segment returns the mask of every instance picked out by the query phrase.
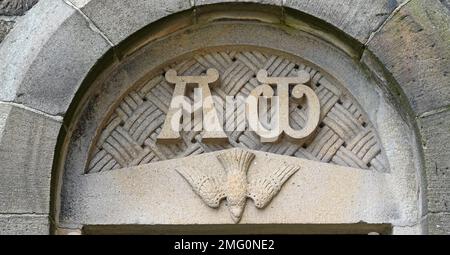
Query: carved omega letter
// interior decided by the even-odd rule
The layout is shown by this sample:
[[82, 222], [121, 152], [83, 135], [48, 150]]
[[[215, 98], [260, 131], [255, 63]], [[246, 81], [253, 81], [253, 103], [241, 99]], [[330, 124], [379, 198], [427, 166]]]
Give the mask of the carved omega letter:
[[[320, 106], [319, 99], [313, 90], [307, 86], [303, 85], [310, 80], [310, 75], [304, 71], [300, 71], [297, 77], [268, 77], [267, 70], [260, 70], [257, 75], [258, 82], [265, 83], [257, 87], [252, 91], [247, 101], [247, 106], [249, 122], [250, 127], [261, 137], [261, 142], [274, 142], [279, 140], [280, 136], [283, 132], [290, 138], [298, 142], [300, 142], [309, 137], [315, 130], [319, 123], [320, 111]], [[306, 96], [308, 113], [306, 124], [301, 130], [295, 130], [290, 126], [289, 119], [290, 115], [289, 100], [289, 84], [296, 84], [292, 91], [292, 95], [295, 99], [299, 100]], [[271, 129], [267, 130], [259, 121], [258, 109], [258, 97], [261, 95], [268, 97], [273, 97], [274, 92], [269, 84], [276, 84], [276, 88], [278, 93], [277, 104], [274, 105], [275, 109], [274, 118], [272, 118]]]

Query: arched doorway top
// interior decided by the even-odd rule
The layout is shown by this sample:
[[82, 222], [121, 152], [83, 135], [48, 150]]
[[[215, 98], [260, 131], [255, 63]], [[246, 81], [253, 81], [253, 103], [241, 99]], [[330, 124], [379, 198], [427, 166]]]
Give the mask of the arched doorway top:
[[[212, 4], [227, 3], [226, 9], [240, 1], [197, 1], [181, 0], [159, 1], [118, 1], [108, 2], [97, 0], [74, 0], [70, 1], [53, 0], [39, 2], [8, 36], [2, 44], [4, 50], [0, 50], [0, 57], [4, 60], [1, 64], [0, 73], [4, 79], [1, 85], [0, 100], [17, 102], [52, 115], [64, 115], [83, 81], [94, 65], [110, 50], [120, 57], [120, 45], [123, 41], [150, 24], [175, 13], [184, 12], [185, 17], [181, 24], [176, 24], [170, 29], [177, 29], [196, 23], [204, 11], [205, 18]], [[364, 4], [356, 6], [345, 4], [343, 8], [336, 8], [341, 14], [323, 12], [323, 10], [331, 10], [338, 3], [326, 1], [319, 1], [311, 5], [295, 1], [249, 1], [253, 3], [264, 4], [249, 8], [239, 5], [234, 10], [241, 13], [222, 18], [249, 19], [256, 13], [267, 13], [257, 18], [270, 22], [279, 23], [292, 22], [292, 26], [302, 26], [313, 31], [318, 31], [313, 25], [330, 29], [338, 28], [344, 31], [341, 35], [347, 35], [362, 44], [379, 25], [385, 16], [393, 10], [395, 1], [364, 1]], [[297, 14], [288, 10], [297, 10], [317, 18], [320, 24], [297, 23], [290, 15]], [[363, 23], [350, 17], [358, 15], [358, 19], [371, 20]], [[211, 9], [220, 12], [220, 6]], [[42, 22], [36, 23], [36, 18]], [[10, 52], [10, 48], [16, 48]]]
[[[278, 190], [285, 181], [287, 187], [279, 192], [285, 199], [275, 197], [268, 209], [257, 209], [248, 205], [242, 215], [242, 224], [292, 223], [297, 224], [351, 224], [362, 221], [372, 224], [391, 224], [396, 228], [413, 223], [419, 214], [414, 156], [414, 149], [409, 146], [411, 138], [402, 131], [410, 129], [378, 82], [372, 78], [347, 50], [309, 32], [289, 29], [285, 26], [253, 19], [242, 20], [216, 19], [209, 13], [208, 21], [179, 30], [157, 40], [142, 39], [142, 43], [130, 44], [132, 50], [117, 64], [113, 63], [93, 80], [74, 110], [76, 114], [67, 132], [61, 152], [60, 171], [65, 174], [62, 180], [60, 226], [64, 228], [72, 228], [96, 225], [129, 225], [136, 221], [143, 225], [204, 224], [231, 224], [226, 208], [217, 201], [213, 205], [219, 210], [212, 210], [199, 199], [182, 178], [190, 180], [195, 189], [198, 178], [206, 180], [210, 174], [221, 176], [219, 158], [254, 158], [248, 170], [249, 186], [252, 178], [264, 172], [269, 175], [277, 166], [290, 162], [300, 169], [297, 174], [281, 169], [279, 174], [293, 174], [292, 178], [275, 181]], [[291, 78], [304, 71], [309, 77], [307, 84], [317, 96], [321, 109], [317, 134], [311, 135], [309, 141], [292, 143], [286, 140], [280, 140], [264, 145], [252, 131], [227, 130], [227, 141], [220, 145], [203, 142], [201, 132], [183, 132], [179, 143], [165, 146], [157, 141], [170, 110], [175, 90], [167, 77], [170, 69], [183, 77], [209, 76], [209, 68], [218, 72], [217, 86], [211, 86], [211, 94], [217, 97], [215, 108], [225, 105], [225, 96], [249, 96], [262, 82], [257, 74], [262, 70], [272, 77]], [[290, 123], [301, 129], [311, 117], [307, 106], [298, 108], [295, 104], [290, 106]], [[127, 202], [120, 212], [109, 214], [106, 209]], [[317, 179], [309, 178], [310, 174], [324, 180], [324, 186], [314, 189]], [[186, 214], [166, 214], [175, 210], [180, 205]], [[322, 203], [314, 203], [318, 194]], [[342, 196], [333, 198], [341, 190]], [[186, 88], [186, 95], [192, 92]], [[302, 193], [304, 198], [296, 199]], [[106, 194], [104, 188], [111, 192]]]
[[[6, 160], [5, 170], [23, 169], [35, 174], [38, 185], [25, 193], [32, 195], [1, 213], [38, 213], [37, 218], [26, 216], [25, 222], [31, 222], [41, 233], [49, 225], [45, 215], [49, 213], [51, 166], [54, 158], [58, 129], [63, 126], [63, 120], [69, 123], [73, 112], [67, 112], [75, 97], [85, 89], [81, 86], [90, 73], [96, 73], [95, 65], [103, 61], [120, 60], [122, 56], [120, 42], [151, 24], [171, 14], [185, 11], [191, 17], [196, 17], [195, 13], [210, 4], [225, 3], [231, 7], [230, 1], [151, 1], [166, 3], [160, 8], [155, 8], [155, 15], [146, 15], [143, 20], [141, 14], [149, 11], [150, 6], [146, 6], [144, 1], [120, 1], [108, 6], [101, 0], [51, 0], [39, 2], [17, 25], [0, 46], [0, 98], [1, 102], [0, 139], [2, 146], [8, 146], [9, 150], [2, 150], [1, 158]], [[440, 190], [446, 190], [446, 183], [435, 177], [439, 169], [448, 169], [448, 149], [440, 144], [448, 140], [446, 133], [449, 100], [448, 75], [449, 58], [448, 35], [450, 20], [446, 7], [438, 1], [363, 1], [356, 6], [350, 5], [351, 1], [339, 2], [322, 0], [309, 5], [309, 1], [253, 1], [279, 10], [279, 16], [283, 22], [292, 14], [307, 14], [322, 21], [310, 31], [322, 31], [328, 27], [349, 43], [347, 53], [356, 53], [356, 59], [366, 65], [380, 81], [386, 83], [386, 89], [398, 103], [397, 107], [416, 131], [415, 135], [422, 137], [425, 147], [419, 142], [415, 143], [420, 150], [425, 149], [425, 163], [420, 155], [416, 157], [418, 164], [426, 169], [430, 179], [427, 188], [421, 180], [421, 192], [428, 189], [430, 201], [419, 196], [419, 202], [423, 203], [422, 217], [430, 215], [430, 221], [437, 224], [449, 214], [433, 214], [433, 212], [449, 212], [447, 200], [440, 197]], [[58, 183], [58, 174], [52, 176], [54, 183]], [[31, 164], [27, 155], [35, 155]], [[9, 198], [4, 198], [7, 204], [12, 203]], [[415, 117], [419, 122], [419, 127], [415, 126]], [[438, 227], [433, 230], [437, 233], [442, 230]], [[301, 27], [307, 30], [309, 23]], [[46, 139], [38, 139], [43, 133]], [[25, 146], [31, 142], [35, 147]], [[431, 214], [426, 211], [427, 203]], [[417, 173], [424, 178], [425, 173]], [[103, 15], [109, 12], [116, 15]], [[12, 140], [16, 146], [11, 147]]]

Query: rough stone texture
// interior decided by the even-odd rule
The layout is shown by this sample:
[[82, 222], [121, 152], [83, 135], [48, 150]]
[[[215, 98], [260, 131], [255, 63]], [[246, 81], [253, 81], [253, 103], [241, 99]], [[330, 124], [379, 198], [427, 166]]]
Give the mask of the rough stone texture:
[[[17, 93], [16, 101], [54, 115], [60, 114], [64, 114], [73, 98], [79, 86], [90, 69], [107, 50], [109, 46], [103, 38], [89, 28], [82, 16], [78, 14], [74, 14], [71, 18], [64, 23], [41, 50], [32, 66], [30, 68], [27, 75]], [[69, 73], [63, 70], [71, 70]]]
[[430, 234], [449, 232], [448, 216], [444, 213], [450, 211], [450, 154], [448, 145], [450, 141], [450, 112], [448, 108], [450, 101], [450, 33], [450, 13], [445, 1], [433, 1], [413, 0], [407, 4], [397, 13], [392, 18], [373, 38], [368, 44], [369, 49], [375, 54], [397, 81], [402, 88], [416, 116], [420, 116], [418, 120], [424, 152], [426, 179], [427, 184], [426, 191], [426, 200], [429, 213], [428, 230]]
[[444, 112], [421, 118], [419, 120], [420, 129], [422, 137], [422, 142], [424, 150], [426, 167], [427, 185], [428, 211], [432, 213], [441, 212], [450, 212], [450, 152], [449, 148], [450, 140], [450, 109]]
[[0, 20], [0, 44], [6, 36], [13, 27], [14, 23], [14, 21], [12, 21]]
[[115, 45], [119, 43], [135, 32], [147, 25], [164, 17], [174, 13], [189, 9], [191, 6], [189, 0], [154, 0], [150, 1], [146, 0], [124, 1], [99, 0], [95, 1], [83, 0], [67, 0], [71, 2], [91, 19], [98, 27]]
[[23, 15], [39, 1], [37, 0], [0, 0], [0, 16], [6, 16], [0, 19], [0, 44], [9, 32], [13, 27], [15, 23], [16, 16], [20, 16]]
[[436, 214], [432, 214], [428, 215], [428, 225], [429, 229], [428, 230], [428, 234], [435, 235], [450, 235], [450, 213], [440, 213]]
[[[12, 31], [8, 37], [0, 47], [0, 57], [6, 61], [0, 63], [0, 76], [4, 77], [4, 81], [0, 86], [0, 100], [17, 102], [53, 115], [64, 114], [83, 80], [91, 68], [104, 53], [111, 47], [100, 34], [88, 24], [84, 17], [62, 1], [56, 0], [49, 0], [39, 3], [17, 26], [25, 27], [25, 30], [31, 30], [29, 34], [21, 34], [25, 31], [15, 33]], [[38, 15], [49, 15], [49, 18], [37, 23], [34, 19], [43, 19]], [[13, 50], [2, 50], [4, 48]], [[23, 69], [28, 70], [23, 73]]]
[[450, 12], [450, 1], [448, 0], [440, 0], [441, 3], [448, 9], [449, 9]]
[[51, 172], [56, 141], [60, 126], [59, 122], [35, 112], [7, 104], [0, 104], [0, 172], [1, 176], [0, 181], [0, 213], [39, 213], [44, 214], [49, 212], [50, 186]]
[[400, 85], [408, 98], [413, 109], [418, 115], [450, 104], [450, 33], [450, 11], [438, 1], [414, 0], [402, 7], [385, 26], [373, 37], [368, 46], [392, 74]]
[[369, 38], [370, 34], [378, 28], [386, 19], [391, 13], [403, 0], [379, 0], [375, 1], [371, 0], [358, 0], [360, 1], [348, 0], [339, 1], [333, 0], [321, 0], [317, 1], [305, 0], [286, 0], [284, 6], [299, 10], [321, 19], [344, 31], [349, 35], [363, 43]]
[[[213, 176], [222, 176], [224, 169], [217, 158], [223, 151], [138, 166], [117, 171], [111, 171], [80, 176], [65, 181], [66, 189], [63, 196], [61, 227], [68, 228], [76, 228], [79, 224], [86, 225], [117, 225], [141, 224], [145, 225], [162, 224], [234, 224], [224, 203], [217, 208], [212, 208], [205, 204], [199, 196], [195, 194], [190, 185], [177, 171], [192, 169]], [[396, 199], [391, 186], [384, 185], [388, 174], [327, 164], [308, 160], [262, 152], [251, 151], [256, 155], [246, 176], [249, 182], [270, 176], [277, 169], [283, 166], [300, 167], [298, 171], [287, 180], [267, 207], [258, 209], [253, 202], [247, 202], [240, 224], [305, 224], [357, 223], [361, 221], [369, 223], [394, 223], [401, 217]], [[262, 194], [267, 191], [263, 189]]]
[[34, 6], [39, 0], [0, 0], [0, 15], [12, 16], [21, 15], [25, 14], [25, 12]]
[[[49, 0], [47, 1], [42, 1], [22, 18], [21, 22], [16, 24], [16, 29], [12, 30], [7, 38], [0, 46], [0, 57], [3, 61], [0, 62], [0, 75], [2, 78], [2, 83], [0, 83], [0, 100], [5, 101], [14, 101], [17, 90], [25, 76], [28, 68], [32, 65], [33, 61], [52, 35], [64, 21], [75, 12], [75, 11], [59, 0]], [[37, 23], [36, 20], [42, 20]], [[41, 17], [45, 17], [44, 21]]]
[[49, 221], [47, 215], [0, 215], [0, 235], [47, 235], [50, 233], [49, 228]]
[[[188, 9], [193, 5], [198, 6], [221, 3], [243, 2], [248, 3], [256, 3], [280, 6], [284, 3], [280, 0], [246, 0], [242, 1], [230, 0], [198, 0], [146, 1], [142, 0], [136, 1], [115, 1], [101, 0], [97, 1], [87, 0], [68, 0], [83, 11], [111, 40], [115, 45], [141, 28], [150, 23], [170, 14]], [[365, 42], [371, 33], [376, 30], [394, 9], [403, 1], [389, 0], [377, 1], [365, 0], [356, 2], [348, 0], [344, 1], [325, 0], [315, 1], [303, 0], [299, 1], [295, 0], [288, 0], [283, 5], [287, 7], [299, 10], [322, 19], [341, 29], [361, 42]]]
[[6, 36], [13, 27], [15, 23], [16, 16], [24, 15], [26, 11], [27, 11], [36, 4], [39, 0], [0, 0], [0, 16], [4, 16], [0, 18], [0, 44]]

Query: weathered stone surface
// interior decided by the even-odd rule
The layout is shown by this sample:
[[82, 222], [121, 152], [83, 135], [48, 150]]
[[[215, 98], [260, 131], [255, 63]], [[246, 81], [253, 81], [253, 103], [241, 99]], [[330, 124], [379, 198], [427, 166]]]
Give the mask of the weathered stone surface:
[[[0, 45], [0, 78], [0, 100], [15, 101], [55, 114], [64, 114], [82, 80], [100, 56], [110, 48], [109, 40], [115, 45], [149, 23], [174, 12], [189, 9], [192, 3], [199, 5], [223, 1], [159, 1], [151, 3], [141, 1], [137, 4], [131, 1], [73, 0], [75, 4], [88, 14], [88, 20], [71, 6], [59, 0], [43, 1], [30, 12], [33, 18], [26, 19], [28, 23], [20, 24], [20, 33], [11, 32], [7, 39], [7, 46]], [[448, 137], [449, 117], [446, 112], [433, 115], [423, 113], [439, 108], [444, 108], [449, 104], [448, 55], [448, 18], [443, 14], [447, 1], [424, 2], [412, 0], [370, 43], [371, 50], [376, 53], [405, 89], [420, 119], [426, 157], [427, 175], [432, 184], [427, 188], [430, 195], [429, 208], [430, 233], [448, 233], [448, 189], [444, 186], [449, 183], [448, 165]], [[7, 176], [0, 180], [0, 213], [6, 208], [24, 213], [39, 213], [23, 216], [9, 215], [16, 212], [7, 210], [0, 217], [0, 233], [14, 233], [14, 228], [21, 228], [31, 232], [48, 232], [47, 207], [41, 206], [49, 200], [34, 194], [48, 194], [49, 174], [53, 152], [46, 143], [57, 136], [59, 123], [50, 118], [43, 122], [40, 114], [10, 105], [0, 106], [0, 162], [6, 162]], [[307, 60], [320, 58], [339, 80], [351, 87], [350, 92], [364, 99], [360, 102], [367, 111], [370, 118], [382, 130], [381, 139], [386, 149], [393, 171], [389, 173], [392, 177], [386, 179], [398, 203], [388, 208], [395, 208], [386, 217], [395, 221], [400, 220], [399, 226], [410, 225], [416, 228], [415, 205], [411, 201], [418, 201], [414, 166], [403, 164], [413, 159], [411, 151], [414, 144], [397, 133], [411, 131], [405, 126], [389, 124], [392, 109], [384, 109], [384, 98], [368, 90], [374, 84], [355, 77], [354, 72], [341, 73], [345, 66], [354, 64], [335, 56], [327, 58], [330, 52], [298, 50], [293, 46], [297, 41], [288, 46]], [[351, 5], [349, 1], [287, 1], [287, 5], [298, 4], [300, 10], [323, 19], [363, 42], [381, 23], [397, 5], [396, 1], [364, 1]], [[250, 33], [259, 38], [266, 47], [285, 44], [288, 40], [283, 36], [268, 37], [264, 34]], [[43, 192], [30, 192], [24, 200], [21, 192], [30, 190], [28, 186], [16, 188], [25, 179], [34, 188]], [[139, 66], [131, 66], [128, 71], [132, 80], [138, 77], [132, 73], [143, 73], [149, 69]], [[246, 43], [249, 32], [245, 31], [238, 36], [230, 35], [236, 43]], [[209, 32], [195, 47], [210, 47]], [[35, 154], [26, 154], [33, 146], [42, 147], [42, 151], [34, 149]], [[29, 164], [34, 159], [40, 161], [36, 165], [43, 166], [42, 170]], [[136, 209], [136, 222], [140, 222], [140, 211]], [[108, 187], [93, 187], [103, 190], [108, 197]], [[51, 154], [48, 158], [40, 157], [40, 153]], [[43, 16], [47, 17], [40, 22], [34, 22]], [[171, 9], [172, 3], [181, 3], [175, 7]], [[180, 52], [186, 52], [187, 48], [181, 47]], [[250, 216], [254, 214], [254, 209], [249, 209]], [[156, 204], [163, 207], [168, 205], [157, 202]], [[127, 186], [135, 183], [120, 182]], [[269, 3], [273, 1], [250, 1]], [[2, 178], [4, 169], [0, 164]], [[40, 177], [31, 178], [34, 173]], [[271, 215], [264, 219], [269, 222]], [[156, 61], [148, 56], [148, 61]], [[176, 55], [175, 51], [166, 53]], [[41, 181], [47, 185], [39, 186]], [[82, 211], [86, 208], [74, 208]], [[48, 139], [41, 142], [41, 137]]]
[[91, 19], [108, 38], [116, 45], [126, 38], [147, 25], [164, 17], [174, 13], [189, 9], [191, 6], [189, 0], [154, 0], [150, 1], [146, 0], [124, 1], [94, 0], [67, 0], [71, 2]]
[[401, 8], [373, 39], [368, 44], [369, 49], [373, 51], [402, 87], [414, 111], [418, 115], [450, 104], [450, 17], [448, 9], [438, 1], [413, 0]]
[[28, 10], [34, 6], [39, 0], [0, 0], [0, 15], [12, 16], [13, 15], [22, 15]]
[[435, 235], [450, 235], [450, 213], [438, 213], [436, 214], [432, 214], [428, 215], [428, 234]]
[[48, 235], [50, 231], [49, 230], [49, 219], [47, 215], [0, 215], [0, 235]]
[[0, 213], [48, 213], [50, 200], [50, 183], [54, 152], [58, 132], [61, 124], [53, 119], [31, 111], [7, 104], [0, 104], [0, 176]]
[[[63, 196], [61, 227], [73, 228], [81, 224], [91, 225], [100, 224], [112, 225], [129, 224], [234, 224], [224, 203], [216, 208], [212, 208], [205, 204], [181, 175], [176, 171], [197, 171], [213, 176], [222, 176], [224, 169], [217, 158], [221, 151], [177, 159], [101, 173], [84, 175], [65, 181], [66, 189]], [[356, 223], [362, 221], [369, 223], [396, 223], [400, 216], [392, 189], [384, 184], [389, 174], [347, 167], [337, 166], [293, 157], [283, 156], [263, 152], [251, 151], [256, 155], [246, 176], [249, 182], [270, 177], [272, 172], [283, 166], [292, 166], [300, 169], [288, 179], [266, 207], [258, 209], [258, 202], [248, 202], [242, 216], [241, 224], [283, 224], [288, 223], [299, 224]], [[264, 189], [260, 195], [266, 194]], [[233, 194], [238, 191], [231, 189]]]
[[422, 142], [424, 150], [426, 168], [427, 184], [427, 189], [428, 209], [431, 213], [436, 212], [450, 212], [450, 152], [449, 148], [450, 140], [450, 109], [444, 112], [435, 114], [425, 117], [419, 119], [420, 130], [422, 137]]
[[[118, 74], [112, 71], [107, 80], [101, 80], [98, 96], [92, 96], [92, 103], [81, 106], [87, 108], [78, 128], [74, 129], [74, 134], [66, 160], [62, 201], [65, 205], [61, 214], [63, 221], [68, 221], [66, 216], [72, 214], [78, 214], [82, 216], [84, 212], [89, 213], [95, 218], [89, 223], [93, 224], [99, 217], [106, 221], [106, 217], [119, 217], [121, 212], [117, 212], [117, 215], [111, 215], [99, 209], [97, 202], [92, 202], [93, 207], [86, 207], [83, 200], [87, 195], [70, 195], [72, 191], [86, 187], [79, 180], [80, 176], [88, 176], [92, 180], [96, 178], [100, 182], [94, 184], [101, 190], [99, 183], [105, 180], [104, 185], [108, 188], [113, 186], [110, 182], [106, 182], [106, 177], [122, 171], [107, 171], [97, 174], [92, 170], [93, 175], [86, 173], [89, 158], [88, 153], [96, 152], [93, 146], [91, 151], [89, 149], [93, 141], [98, 141], [96, 137], [105, 126], [99, 126], [99, 123], [114, 123], [107, 120], [103, 121], [105, 116], [112, 116], [116, 113], [121, 114], [121, 107], [127, 111], [127, 116], [145, 116], [145, 114], [134, 114], [134, 108], [140, 105], [139, 93], [147, 94], [153, 88], [156, 96], [150, 95], [146, 98], [146, 104], [152, 102], [156, 103], [160, 101], [170, 103], [171, 90], [164, 88], [165, 92], [159, 93], [158, 82], [147, 82], [139, 78], [151, 79], [152, 75], [158, 72], [175, 59], [181, 61], [185, 53], [191, 53], [191, 57], [198, 49], [211, 53], [204, 48], [213, 47], [218, 47], [222, 50], [226, 50], [223, 45], [247, 45], [245, 49], [254, 52], [250, 54], [245, 52], [241, 53], [238, 46], [220, 55], [211, 55], [223, 59], [232, 59], [234, 55], [237, 63], [242, 68], [246, 67], [241, 63], [247, 63], [257, 71], [265, 64], [259, 64], [262, 53], [258, 54], [257, 49], [252, 49], [248, 45], [256, 45], [265, 49], [264, 53], [267, 58], [276, 52], [280, 52], [293, 54], [292, 59], [298, 56], [319, 68], [337, 80], [354, 96], [359, 105], [373, 123], [380, 135], [380, 139], [392, 170], [386, 176], [382, 185], [384, 190], [391, 190], [396, 202], [391, 208], [396, 208], [387, 213], [391, 223], [397, 226], [412, 226], [417, 224], [420, 217], [420, 206], [418, 202], [418, 183], [416, 166], [414, 164], [414, 143], [410, 141], [411, 131], [377, 89], [377, 84], [349, 57], [344, 53], [323, 41], [309, 34], [293, 30], [289, 34], [275, 26], [260, 23], [230, 22], [220, 22], [180, 33], [152, 42], [136, 52], [133, 57], [120, 66]], [[119, 210], [127, 210], [129, 204], [136, 202], [132, 207], [137, 208], [135, 216], [136, 222], [142, 222], [153, 219], [143, 217], [151, 207], [148, 202], [146, 205], [138, 205], [138, 201], [142, 201], [142, 193], [146, 191], [156, 207], [170, 212], [173, 205], [162, 198], [166, 195], [170, 197], [169, 191], [163, 195], [156, 187], [150, 183], [142, 185], [155, 190], [147, 191], [143, 188], [133, 199], [121, 198], [126, 202]], [[203, 68], [210, 67], [206, 62], [211, 61], [224, 70], [234, 70], [219, 63], [206, 54], [196, 58], [201, 62], [188, 61], [189, 65], [181, 65], [192, 75], [197, 75], [204, 71]], [[189, 209], [189, 215], [173, 215], [174, 222], [182, 224], [182, 219], [187, 219], [191, 222], [214, 223], [214, 217], [207, 222], [206, 218], [196, 219], [195, 209]], [[295, 64], [291, 65], [287, 62], [280, 59], [267, 66], [278, 75], [284, 72], [288, 73]], [[178, 187], [185, 184], [181, 182], [168, 185], [175, 176], [171, 175], [155, 182], [178, 192]], [[319, 80], [324, 83], [320, 86], [336, 91], [323, 79], [319, 79], [318, 73], [309, 69], [314, 75], [314, 81]], [[144, 179], [136, 176], [123, 182], [119, 181], [120, 185], [138, 184], [134, 181]], [[185, 207], [189, 207], [188, 193], [180, 191], [187, 199], [180, 199]], [[65, 227], [77, 227], [80, 222], [73, 218], [71, 224]], [[97, 190], [86, 188], [86, 194], [100, 194]], [[105, 201], [112, 201], [114, 196], [110, 192], [107, 198], [97, 197]], [[311, 198], [310, 196], [303, 196], [296, 204]], [[135, 91], [134, 97], [121, 96]], [[140, 84], [148, 86], [144, 91], [140, 91]], [[152, 119], [144, 117], [145, 121], [154, 124]], [[125, 164], [121, 166], [115, 165], [119, 168], [132, 166], [129, 164]], [[127, 196], [125, 191], [119, 192], [120, 196]], [[230, 217], [225, 217], [224, 222], [229, 223]], [[155, 217], [155, 222], [166, 215]], [[179, 156], [184, 157], [189, 156], [191, 152]], [[127, 101], [130, 105], [122, 104], [122, 100]], [[227, 56], [227, 52], [234, 52], [232, 56]], [[124, 127], [117, 129], [123, 131], [126, 121], [124, 117]], [[145, 157], [143, 164], [147, 163], [149, 158]], [[153, 163], [157, 164], [162, 163], [166, 165], [167, 161]], [[118, 219], [116, 223], [122, 222], [127, 220]], [[147, 125], [143, 124], [143, 129], [148, 130]], [[136, 127], [143, 122], [136, 121]], [[160, 197], [149, 195], [157, 193]], [[120, 146], [111, 139], [111, 143]], [[136, 147], [126, 145], [128, 149]], [[105, 205], [105, 208], [117, 207]], [[266, 218], [266, 223], [273, 219]], [[113, 110], [120, 105], [117, 112]], [[118, 156], [117, 149], [113, 153]], [[120, 132], [127, 137], [126, 132]], [[107, 161], [101, 161], [100, 166]], [[289, 207], [288, 203], [281, 205]], [[327, 220], [332, 220], [332, 214]], [[224, 215], [229, 216], [225, 210]], [[229, 73], [226, 77], [232, 77]], [[109, 137], [105, 135], [101, 139]], [[171, 167], [168, 171], [174, 171]], [[174, 68], [179, 65], [174, 64]], [[132, 123], [131, 118], [128, 123]], [[98, 158], [102, 158], [101, 153]], [[342, 102], [346, 101], [343, 97]], [[268, 207], [276, 204], [270, 204]], [[208, 147], [206, 150], [211, 151]]]
[[14, 23], [15, 22], [11, 21], [0, 20], [0, 44], [6, 36], [13, 27]]
[[448, 9], [449, 9], [450, 12], [450, 1], [448, 0], [440, 0], [441, 3]]
[[[0, 100], [9, 101], [15, 101], [53, 115], [64, 114], [83, 80], [91, 68], [97, 61], [110, 47], [103, 37], [88, 24], [84, 17], [62, 1], [56, 0], [49, 0], [41, 3], [20, 22], [20, 30], [16, 33], [12, 32], [0, 47], [0, 58], [5, 61], [0, 62], [0, 76], [5, 78], [0, 85]], [[25, 30], [31, 30], [29, 34], [23, 34]], [[43, 15], [50, 16], [42, 21]], [[35, 22], [39, 18], [42, 22]]]
[[[0, 100], [5, 101], [12, 101], [15, 99], [17, 90], [23, 80], [28, 69], [32, 64], [34, 60], [52, 35], [64, 21], [75, 12], [61, 1], [57, 0], [42, 1], [35, 7], [33, 11], [28, 13], [16, 26], [15, 32], [11, 31], [8, 37], [9, 39], [4, 41], [0, 46], [0, 74], [2, 81], [0, 84]], [[40, 19], [40, 23], [35, 21]]]
[[348, 0], [341, 1], [329, 0], [321, 0], [317, 1], [305, 0], [286, 0], [284, 6], [302, 11], [325, 21], [342, 30], [349, 35], [363, 43], [368, 39], [371, 33], [377, 29], [390, 14], [403, 0], [380, 0], [376, 1], [370, 0], [362, 0], [358, 1]]

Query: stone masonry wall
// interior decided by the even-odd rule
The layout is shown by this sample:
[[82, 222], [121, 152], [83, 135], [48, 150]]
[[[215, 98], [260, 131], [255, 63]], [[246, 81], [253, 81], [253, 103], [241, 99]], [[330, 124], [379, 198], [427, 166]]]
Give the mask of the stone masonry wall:
[[[380, 62], [398, 83], [405, 99], [405, 108], [411, 107], [411, 114], [416, 121], [424, 156], [425, 198], [426, 209], [422, 215], [422, 220], [428, 224], [424, 232], [431, 234], [450, 234], [450, 51], [450, 0], [385, 0], [386, 6], [379, 12], [372, 5], [377, 1], [364, 1], [368, 4], [354, 5], [350, 1], [318, 0], [312, 5], [310, 1], [298, 0], [280, 0], [281, 5], [299, 10], [326, 21], [359, 41], [364, 47], [364, 53], [373, 53]], [[0, 234], [49, 234], [49, 195], [52, 163], [57, 134], [60, 129], [62, 117], [45, 114], [45, 110], [13, 99], [0, 101], [0, 170], [4, 170], [0, 179]], [[69, 48], [92, 49], [84, 44], [77, 45], [61, 43], [75, 31], [83, 35], [89, 33], [94, 44], [99, 46], [85, 55], [76, 56], [89, 64], [80, 61], [75, 67], [89, 66], [106, 48], [102, 36], [112, 39], [107, 42], [115, 45], [124, 39], [129, 31], [125, 26], [132, 24], [139, 28], [149, 23], [152, 17], [142, 8], [142, 15], [128, 15], [126, 6], [132, 1], [123, 1], [111, 1], [116, 8], [110, 8], [113, 15], [103, 15], [107, 10], [100, 4], [95, 5], [77, 6], [84, 15], [75, 14], [73, 19], [63, 25], [58, 41], [47, 45], [51, 54], [45, 51], [39, 56], [38, 60], [59, 59], [58, 65], [66, 66], [64, 59], [71, 59], [69, 53], [78, 51]], [[6, 45], [5, 37], [25, 15], [39, 0], [0, 0], [0, 44]], [[39, 3], [57, 6], [56, 10], [63, 16], [73, 12], [69, 6], [58, 6], [55, 1], [44, 0]], [[187, 9], [205, 2], [227, 2], [212, 0], [180, 0]], [[85, 19], [93, 20], [101, 28], [91, 32], [86, 28]], [[0, 96], [8, 91], [3, 90], [1, 85], [5, 81], [0, 68]], [[134, 22], [116, 22], [120, 18], [127, 18], [137, 16]], [[155, 3], [166, 3], [175, 1], [154, 1], [154, 9], [163, 8]], [[18, 55], [12, 46], [6, 50], [13, 53], [15, 59]], [[185, 8], [176, 7], [166, 15]], [[8, 71], [2, 63], [7, 61], [0, 58], [0, 66]], [[53, 84], [50, 78], [41, 84]], [[36, 77], [46, 71], [38, 69]], [[267, 0], [253, 0], [262, 3], [272, 2]], [[16, 44], [7, 44], [20, 46], [25, 43], [20, 41]], [[92, 0], [84, 0], [83, 2], [103, 2]], [[71, 70], [71, 75], [81, 73]], [[38, 85], [40, 91], [46, 89]], [[101, 13], [94, 8], [101, 8]], [[34, 64], [39, 66], [37, 59]]]

